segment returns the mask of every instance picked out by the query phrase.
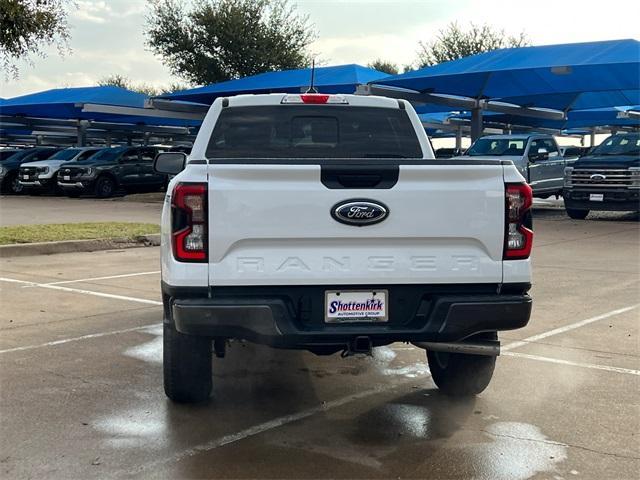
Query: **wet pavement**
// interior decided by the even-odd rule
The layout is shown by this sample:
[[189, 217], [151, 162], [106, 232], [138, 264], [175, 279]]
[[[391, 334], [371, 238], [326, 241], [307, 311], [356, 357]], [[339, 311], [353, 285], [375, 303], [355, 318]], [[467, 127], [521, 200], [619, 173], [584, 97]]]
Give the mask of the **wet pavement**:
[[570, 221], [551, 202], [536, 209], [534, 261], [534, 312], [529, 327], [502, 335], [504, 349], [489, 389], [472, 401], [454, 401], [438, 393], [430, 377], [423, 351], [400, 343], [376, 349], [373, 357], [318, 357], [306, 352], [281, 351], [234, 342], [224, 360], [214, 359], [214, 395], [208, 404], [194, 407], [170, 404], [162, 391], [159, 264], [157, 248], [0, 259], [0, 477], [7, 478], [322, 478], [637, 479], [640, 471], [640, 365], [638, 340], [640, 319], [640, 244], [638, 216], [605, 214], [586, 221]]

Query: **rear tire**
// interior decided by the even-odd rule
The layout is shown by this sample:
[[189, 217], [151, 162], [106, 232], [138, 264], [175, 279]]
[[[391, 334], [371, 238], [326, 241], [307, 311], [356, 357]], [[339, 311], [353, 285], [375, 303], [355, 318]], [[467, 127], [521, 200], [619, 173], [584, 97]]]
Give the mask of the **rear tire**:
[[114, 181], [111, 177], [107, 176], [102, 176], [97, 179], [95, 187], [95, 195], [99, 198], [109, 198], [113, 196], [116, 189], [116, 185]]
[[581, 210], [566, 208], [566, 212], [569, 217], [573, 219], [575, 219], [582, 220], [586, 218], [590, 211], [588, 210]]
[[[467, 397], [476, 395], [485, 390], [491, 381], [495, 366], [496, 356], [490, 356], [437, 352], [427, 351], [427, 358], [432, 377], [437, 387], [446, 395], [458, 397]], [[493, 332], [488, 339], [497, 340], [497, 335]]]
[[167, 396], [173, 401], [179, 403], [197, 403], [206, 401], [210, 395], [212, 387], [212, 343], [210, 338], [181, 334], [172, 325], [165, 323], [163, 331], [163, 359], [164, 389]]

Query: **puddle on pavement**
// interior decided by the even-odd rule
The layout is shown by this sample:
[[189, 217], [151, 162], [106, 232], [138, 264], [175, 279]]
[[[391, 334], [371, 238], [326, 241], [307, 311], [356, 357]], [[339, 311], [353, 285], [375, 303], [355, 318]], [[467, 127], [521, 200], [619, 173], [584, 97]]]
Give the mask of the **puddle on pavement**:
[[139, 447], [147, 449], [152, 448], [159, 448], [165, 445], [168, 431], [164, 409], [157, 410], [157, 406], [153, 406], [155, 410], [147, 409], [138, 409], [124, 412], [98, 420], [93, 425], [95, 429], [105, 435], [105, 443], [115, 449], [127, 449]]
[[163, 341], [162, 337], [163, 331], [163, 325], [151, 327], [140, 332], [156, 336], [153, 340], [145, 342], [129, 349], [125, 350], [124, 355], [149, 363], [160, 364], [162, 363], [162, 357]]
[[[524, 423], [499, 421], [495, 415], [474, 416], [474, 402], [458, 402], [450, 400], [434, 391], [420, 389], [397, 401], [384, 404], [355, 418], [341, 416], [335, 411], [334, 428], [311, 434], [299, 426], [291, 426], [270, 432], [273, 438], [268, 443], [305, 451], [344, 462], [354, 463], [373, 470], [394, 473], [394, 467], [413, 460], [418, 468], [427, 468], [425, 461], [438, 463], [457, 458], [456, 464], [451, 466], [454, 476], [494, 479], [524, 480], [540, 473], [554, 474], [558, 464], [567, 459], [567, 445], [548, 439], [536, 426]], [[165, 413], [139, 409], [126, 412], [96, 421], [95, 428], [106, 436], [105, 442], [113, 448], [159, 448], [166, 444], [166, 437], [171, 435], [172, 426], [167, 424]], [[345, 359], [335, 358], [335, 366], [320, 368], [326, 375], [365, 374], [373, 371], [383, 375], [410, 378], [427, 377], [430, 373], [426, 361], [410, 362], [425, 355], [418, 349], [400, 353], [387, 346], [374, 348], [372, 357], [360, 357]], [[162, 325], [142, 331], [156, 337], [124, 351], [124, 355], [158, 365], [162, 360]]]
[[[407, 378], [415, 378], [427, 376], [431, 373], [426, 362], [418, 362], [407, 364], [403, 361], [398, 361], [400, 365], [392, 367], [391, 365], [397, 358], [398, 354], [389, 346], [373, 348], [372, 357], [360, 356], [349, 359], [341, 359], [335, 354], [336, 370], [308, 369], [318, 378], [333, 374], [346, 374], [357, 375], [367, 373], [368, 368], [372, 366], [385, 376], [401, 376]], [[126, 356], [140, 360], [148, 363], [161, 364], [163, 343], [162, 336], [163, 326], [159, 325], [140, 331], [156, 337], [151, 340], [127, 349], [122, 353]], [[240, 344], [232, 346], [237, 349]]]
[[[374, 364], [381, 373], [386, 376], [402, 376], [408, 378], [415, 378], [429, 376], [430, 372], [426, 361], [412, 363], [407, 365], [405, 361], [399, 360], [400, 366], [391, 367], [392, 362], [397, 359], [397, 353], [389, 346], [382, 346], [373, 349], [373, 356]], [[415, 349], [424, 357], [424, 355], [419, 349]]]
[[554, 471], [558, 463], [566, 460], [568, 447], [567, 445], [549, 440], [536, 426], [530, 424], [515, 422], [500, 422], [489, 425], [484, 432], [492, 441], [488, 443], [469, 447], [483, 473], [482, 478], [501, 480], [522, 480], [527, 479], [539, 473]]

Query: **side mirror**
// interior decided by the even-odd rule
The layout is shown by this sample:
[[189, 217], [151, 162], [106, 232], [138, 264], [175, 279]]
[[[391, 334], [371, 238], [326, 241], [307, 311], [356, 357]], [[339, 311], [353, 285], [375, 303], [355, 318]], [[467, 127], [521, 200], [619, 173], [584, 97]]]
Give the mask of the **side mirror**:
[[173, 175], [180, 173], [185, 167], [187, 157], [185, 153], [179, 152], [166, 152], [162, 153], [159, 153], [155, 156], [153, 165], [154, 169], [157, 173]]

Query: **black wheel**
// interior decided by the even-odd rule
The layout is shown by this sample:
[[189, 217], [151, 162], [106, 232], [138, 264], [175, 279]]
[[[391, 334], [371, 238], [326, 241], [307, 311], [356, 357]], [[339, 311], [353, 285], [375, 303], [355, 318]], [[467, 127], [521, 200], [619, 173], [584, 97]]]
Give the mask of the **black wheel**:
[[[492, 356], [447, 353], [427, 351], [427, 358], [432, 377], [437, 387], [447, 395], [460, 397], [477, 395], [486, 389], [490, 382], [495, 368], [496, 357]], [[491, 339], [497, 339], [497, 334], [491, 334]]]
[[180, 403], [193, 403], [204, 402], [209, 398], [212, 387], [212, 343], [210, 338], [186, 335], [178, 332], [172, 325], [165, 323], [163, 333], [163, 362], [164, 384], [165, 393], [172, 401]]
[[108, 198], [112, 196], [115, 192], [116, 187], [115, 183], [113, 179], [107, 176], [99, 177], [96, 182], [95, 189], [95, 195], [99, 198]]
[[566, 208], [567, 215], [571, 218], [573, 219], [577, 219], [582, 220], [586, 218], [590, 211], [588, 210], [581, 210]]
[[4, 194], [5, 193], [16, 195], [24, 193], [24, 187], [19, 181], [17, 173], [13, 173], [6, 178], [2, 189]]

